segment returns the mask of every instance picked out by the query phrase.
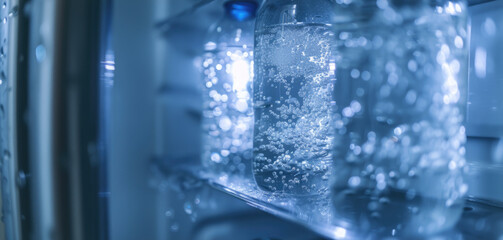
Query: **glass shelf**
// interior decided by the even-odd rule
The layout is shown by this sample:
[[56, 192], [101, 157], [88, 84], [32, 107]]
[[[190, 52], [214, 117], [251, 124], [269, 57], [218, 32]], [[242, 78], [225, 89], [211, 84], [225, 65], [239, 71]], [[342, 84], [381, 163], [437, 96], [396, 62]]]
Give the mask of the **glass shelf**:
[[[155, 160], [156, 168], [166, 177], [177, 179], [192, 179], [189, 181], [196, 181], [200, 184], [206, 184], [218, 190], [244, 202], [253, 207], [265, 212], [302, 225], [321, 235], [331, 239], [374, 239], [383, 237], [382, 233], [369, 233], [363, 236], [358, 232], [352, 232], [349, 225], [332, 217], [332, 204], [328, 195], [321, 195], [306, 197], [292, 197], [267, 193], [260, 190], [252, 179], [236, 178], [229, 178], [225, 176], [216, 176], [207, 174], [200, 168], [181, 163], [197, 163], [193, 158], [170, 161], [164, 158]], [[450, 231], [431, 237], [431, 239], [461, 239], [465, 240], [478, 239], [488, 239], [503, 240], [503, 205], [497, 202], [480, 200], [473, 197], [467, 197], [463, 215], [455, 228]], [[169, 163], [179, 163], [176, 167], [172, 167]]]

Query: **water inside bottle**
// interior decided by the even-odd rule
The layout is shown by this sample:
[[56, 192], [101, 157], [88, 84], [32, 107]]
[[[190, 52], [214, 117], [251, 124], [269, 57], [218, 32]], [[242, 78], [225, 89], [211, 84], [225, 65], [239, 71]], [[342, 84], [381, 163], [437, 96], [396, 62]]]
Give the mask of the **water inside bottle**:
[[447, 14], [442, 14], [426, 6], [419, 8], [387, 8], [374, 16], [370, 21], [352, 25], [334, 25], [339, 49], [335, 95], [337, 106], [335, 117], [335, 155], [333, 202], [337, 218], [345, 219], [356, 229], [367, 231], [373, 230], [385, 232], [391, 235], [426, 235], [441, 231], [453, 226], [459, 217], [462, 207], [462, 196], [468, 190], [461, 173], [466, 165], [464, 144], [466, 140], [463, 124], [466, 80], [466, 32], [463, 21], [457, 22], [455, 18]]
[[229, 47], [223, 50], [208, 51], [204, 56], [203, 64], [204, 82], [204, 107], [202, 124], [204, 145], [203, 150], [202, 163], [208, 173], [230, 176], [251, 176], [251, 169], [253, 126], [253, 114], [251, 93], [253, 74], [253, 51], [246, 47], [239, 47]]
[[259, 30], [256, 34], [256, 56], [257, 76], [254, 86], [254, 101], [255, 119], [253, 173], [258, 186], [263, 190], [276, 193], [286, 193], [296, 195], [307, 195], [325, 193], [328, 188], [328, 180], [331, 172], [332, 162], [333, 130], [332, 125], [333, 108], [332, 104], [335, 66], [333, 62], [331, 44], [333, 35], [328, 24], [306, 24], [298, 23], [278, 25]]

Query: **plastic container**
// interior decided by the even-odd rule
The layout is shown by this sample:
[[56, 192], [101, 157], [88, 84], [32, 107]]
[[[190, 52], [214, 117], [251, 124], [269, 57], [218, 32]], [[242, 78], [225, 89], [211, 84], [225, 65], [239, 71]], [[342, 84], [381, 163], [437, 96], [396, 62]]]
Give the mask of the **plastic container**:
[[466, 17], [467, 5], [462, 1], [357, 0], [348, 2], [338, 1], [334, 27], [337, 41], [336, 72], [337, 80], [335, 86], [336, 112], [334, 116], [335, 126], [335, 137], [333, 197], [336, 218], [350, 229], [363, 234], [370, 233], [374, 236], [392, 236], [405, 237], [429, 235], [448, 229], [454, 225], [460, 217], [463, 206], [463, 196], [468, 189], [462, 177], [465, 166], [465, 129], [463, 125], [466, 103], [466, 94], [468, 34]]
[[266, 192], [296, 196], [323, 194], [327, 192], [329, 186], [328, 181], [331, 173], [333, 140], [332, 110], [334, 75], [335, 65], [332, 58], [333, 36], [330, 23], [333, 15], [333, 2], [326, 0], [270, 0], [265, 2], [257, 17], [255, 36], [255, 71], [254, 94], [253, 98], [255, 114], [253, 172], [254, 178], [259, 188]]
[[224, 180], [234, 176], [251, 176], [251, 169], [253, 126], [252, 91], [253, 73], [253, 37], [255, 14], [259, 4], [254, 1], [235, 0], [237, 1], [227, 1], [224, 5], [226, 14], [219, 22], [212, 26], [208, 35], [202, 63], [204, 76], [203, 89], [204, 96], [203, 119], [202, 163], [206, 171]]

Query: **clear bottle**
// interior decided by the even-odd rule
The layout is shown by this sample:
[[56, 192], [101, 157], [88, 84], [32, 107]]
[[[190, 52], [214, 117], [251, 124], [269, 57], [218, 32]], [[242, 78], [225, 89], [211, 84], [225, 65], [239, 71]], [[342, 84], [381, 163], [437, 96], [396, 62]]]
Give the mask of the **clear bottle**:
[[255, 181], [261, 190], [268, 192], [298, 196], [318, 195], [328, 192], [329, 186], [328, 178], [331, 172], [333, 140], [332, 109], [335, 64], [332, 57], [333, 36], [330, 23], [333, 12], [333, 2], [328, 0], [267, 0], [258, 14], [255, 31], [255, 55], [254, 106], [255, 114], [253, 172]]
[[255, 15], [259, 4], [255, 1], [241, 0], [225, 1], [225, 16], [210, 29], [205, 46], [205, 53], [203, 57], [204, 88], [203, 107], [203, 140], [202, 163], [207, 172], [216, 176], [221, 180], [225, 180], [233, 176], [251, 176], [252, 141], [253, 133], [252, 85], [253, 75], [253, 36]]
[[468, 189], [462, 177], [465, 166], [465, 130], [463, 126], [466, 102], [467, 56], [467, 34], [466, 3], [462, 1], [412, 0], [355, 0], [347, 2], [338, 1], [334, 27], [338, 52], [336, 59], [337, 68], [335, 90], [336, 105], [335, 122], [335, 137], [333, 199], [336, 218], [362, 233], [372, 232], [372, 236], [414, 236], [429, 235], [452, 227], [461, 215], [463, 202], [462, 197]]

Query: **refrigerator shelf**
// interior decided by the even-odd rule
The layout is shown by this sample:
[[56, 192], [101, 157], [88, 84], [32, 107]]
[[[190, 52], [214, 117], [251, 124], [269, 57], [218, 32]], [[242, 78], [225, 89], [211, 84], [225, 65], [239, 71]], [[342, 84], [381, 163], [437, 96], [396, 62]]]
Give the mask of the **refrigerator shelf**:
[[[317, 233], [330, 239], [369, 239], [394, 237], [382, 232], [371, 232], [364, 235], [360, 232], [352, 231], [350, 226], [343, 221], [336, 219], [332, 216], [332, 206], [329, 195], [321, 195], [306, 197], [291, 197], [263, 192], [256, 185], [252, 179], [237, 178], [229, 178], [224, 175], [216, 176], [205, 173], [200, 167], [195, 167], [184, 164], [172, 164], [167, 163], [194, 163], [194, 159], [180, 159], [168, 162], [165, 158], [155, 161], [156, 168], [161, 174], [163, 178], [188, 179], [195, 185], [206, 184], [259, 210], [302, 225]], [[431, 239], [458, 239], [463, 240], [488, 239], [503, 240], [503, 205], [497, 202], [487, 201], [467, 196], [462, 218], [452, 230], [431, 237]]]

